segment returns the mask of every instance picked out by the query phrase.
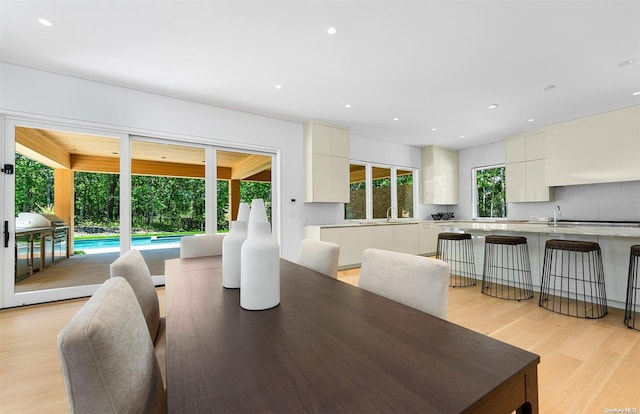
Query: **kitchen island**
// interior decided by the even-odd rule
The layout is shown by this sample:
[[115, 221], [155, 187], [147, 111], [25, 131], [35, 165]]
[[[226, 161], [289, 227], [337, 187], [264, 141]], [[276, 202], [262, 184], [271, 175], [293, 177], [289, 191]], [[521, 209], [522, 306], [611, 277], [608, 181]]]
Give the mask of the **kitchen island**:
[[484, 237], [491, 234], [523, 236], [527, 238], [534, 289], [539, 290], [544, 254], [544, 247], [547, 240], [552, 239], [578, 240], [598, 242], [602, 251], [607, 297], [610, 306], [624, 309], [630, 245], [640, 244], [640, 226], [635, 227], [620, 225], [589, 225], [561, 223], [555, 226], [551, 223], [543, 222], [529, 222], [521, 220], [472, 220], [467, 221], [399, 220], [395, 221], [358, 222], [354, 221], [328, 225], [305, 225], [305, 238], [329, 241], [340, 245], [340, 269], [359, 267], [364, 249], [372, 247], [420, 255], [434, 255], [436, 247], [437, 234], [441, 232], [469, 232], [472, 236], [476, 267], [476, 279], [481, 280], [482, 276], [484, 253]]
[[515, 235], [527, 237], [531, 266], [532, 278], [535, 289], [539, 290], [543, 265], [545, 244], [547, 240], [554, 239], [587, 241], [599, 243], [602, 252], [607, 298], [609, 306], [620, 308], [625, 308], [626, 289], [629, 261], [630, 247], [635, 244], [640, 244], [640, 227], [631, 225], [613, 225], [586, 223], [559, 223], [555, 225], [547, 223], [508, 221], [487, 221], [478, 220], [474, 221], [441, 221], [434, 224], [442, 232], [469, 232], [472, 236], [476, 267], [476, 278], [481, 280], [484, 258], [484, 239], [486, 235]]

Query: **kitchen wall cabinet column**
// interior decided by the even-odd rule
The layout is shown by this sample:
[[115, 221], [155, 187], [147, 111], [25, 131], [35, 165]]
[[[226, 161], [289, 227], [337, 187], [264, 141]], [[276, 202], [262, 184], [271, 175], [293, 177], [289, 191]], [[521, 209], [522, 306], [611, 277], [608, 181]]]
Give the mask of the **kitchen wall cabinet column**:
[[536, 202], [553, 200], [553, 190], [546, 185], [545, 180], [546, 168], [545, 153], [545, 131], [538, 131], [530, 133], [518, 135], [505, 139], [506, 179], [506, 196], [507, 202]]
[[313, 120], [306, 122], [304, 126], [305, 181], [305, 202], [349, 202], [350, 197], [349, 186], [349, 130], [343, 127]]
[[459, 169], [458, 168], [458, 151], [435, 146], [422, 147], [422, 204], [430, 204], [449, 205], [458, 204], [459, 197], [458, 192]]

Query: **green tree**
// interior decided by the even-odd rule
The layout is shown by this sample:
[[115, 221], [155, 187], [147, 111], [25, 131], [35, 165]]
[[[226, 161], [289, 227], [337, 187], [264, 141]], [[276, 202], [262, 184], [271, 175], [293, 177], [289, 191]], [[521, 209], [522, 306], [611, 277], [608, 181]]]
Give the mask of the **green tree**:
[[265, 208], [269, 222], [272, 222], [271, 199], [271, 182], [243, 181], [240, 184], [240, 202], [245, 202], [251, 204], [253, 199], [264, 199]]
[[23, 212], [31, 212], [40, 211], [41, 207], [47, 206], [52, 204], [54, 199], [53, 174], [53, 169], [27, 157], [20, 154], [16, 154], [15, 165], [15, 209], [16, 213]]
[[494, 168], [489, 168], [476, 171], [477, 201], [477, 217], [506, 217], [506, 203], [505, 190], [506, 186], [505, 179], [505, 167], [496, 167]]

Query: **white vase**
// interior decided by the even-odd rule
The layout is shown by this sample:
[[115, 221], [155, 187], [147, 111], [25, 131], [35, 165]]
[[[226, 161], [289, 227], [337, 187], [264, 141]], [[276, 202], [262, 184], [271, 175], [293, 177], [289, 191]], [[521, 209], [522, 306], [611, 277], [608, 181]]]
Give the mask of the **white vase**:
[[253, 199], [252, 202], [250, 211], [249, 216], [249, 224], [248, 233], [251, 234], [252, 232], [252, 224], [261, 223], [268, 223], [265, 206], [264, 205], [264, 201], [261, 199]]
[[248, 203], [241, 203], [240, 202], [237, 216], [236, 221], [248, 221], [249, 219], [250, 211], [250, 207]]
[[248, 310], [263, 310], [273, 308], [280, 303], [279, 245], [272, 235], [269, 222], [250, 221], [250, 231], [246, 240], [243, 244], [241, 251], [240, 306]]
[[241, 268], [241, 248], [247, 237], [247, 233], [248, 221], [231, 221], [230, 232], [224, 237], [222, 247], [222, 260], [223, 282], [223, 287], [228, 288], [240, 288]]

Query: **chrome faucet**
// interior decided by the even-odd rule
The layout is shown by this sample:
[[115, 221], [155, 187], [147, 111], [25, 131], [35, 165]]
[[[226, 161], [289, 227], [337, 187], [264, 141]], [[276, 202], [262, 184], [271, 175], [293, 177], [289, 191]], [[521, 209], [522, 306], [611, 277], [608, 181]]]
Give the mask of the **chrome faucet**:
[[391, 216], [392, 207], [391, 206], [389, 207], [388, 208], [386, 212], [386, 218], [387, 222], [390, 222]]
[[556, 205], [553, 212], [553, 223], [555, 228], [557, 224], [557, 218], [561, 216], [561, 212], [560, 207], [559, 205]]

